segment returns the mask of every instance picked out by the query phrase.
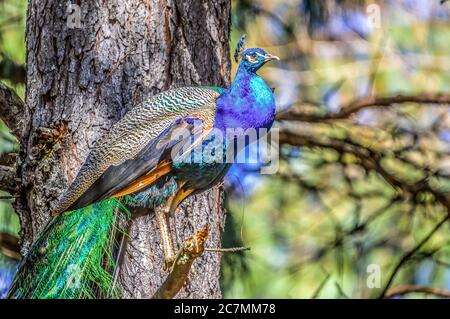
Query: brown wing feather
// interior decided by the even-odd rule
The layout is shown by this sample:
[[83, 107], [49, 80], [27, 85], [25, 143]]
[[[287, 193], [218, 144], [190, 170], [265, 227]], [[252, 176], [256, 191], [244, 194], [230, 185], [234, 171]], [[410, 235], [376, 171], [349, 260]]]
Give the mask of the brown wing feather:
[[147, 174], [137, 179], [121, 190], [111, 196], [112, 198], [121, 197], [141, 190], [152, 184], [162, 177], [170, 173], [172, 168], [169, 162], [161, 162], [160, 164]]

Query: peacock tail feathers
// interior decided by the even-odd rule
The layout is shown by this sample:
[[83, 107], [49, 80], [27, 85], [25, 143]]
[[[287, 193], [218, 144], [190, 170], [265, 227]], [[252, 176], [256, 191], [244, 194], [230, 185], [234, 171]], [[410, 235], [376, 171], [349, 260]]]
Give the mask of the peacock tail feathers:
[[21, 266], [9, 292], [10, 298], [111, 298], [119, 296], [118, 288], [114, 287], [112, 273], [115, 266], [113, 255], [116, 235], [118, 231], [118, 212], [128, 212], [119, 199], [113, 198], [70, 212], [64, 213], [53, 218], [37, 239]]

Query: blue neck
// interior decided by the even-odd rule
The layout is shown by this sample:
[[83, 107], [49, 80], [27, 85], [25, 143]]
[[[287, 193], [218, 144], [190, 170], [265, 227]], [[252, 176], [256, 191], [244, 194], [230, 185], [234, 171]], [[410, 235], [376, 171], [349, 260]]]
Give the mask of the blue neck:
[[270, 128], [274, 120], [275, 112], [275, 101], [272, 92], [263, 79], [253, 72], [247, 70], [243, 64], [240, 64], [234, 80], [229, 90], [217, 99], [217, 112], [216, 116], [215, 127], [225, 130], [228, 128]]
[[244, 87], [249, 86], [251, 80], [256, 77], [260, 78], [257, 74], [246, 69], [244, 65], [240, 64], [236, 73], [235, 79], [233, 81], [230, 87], [230, 91], [234, 91], [236, 92], [240, 90], [240, 89]]

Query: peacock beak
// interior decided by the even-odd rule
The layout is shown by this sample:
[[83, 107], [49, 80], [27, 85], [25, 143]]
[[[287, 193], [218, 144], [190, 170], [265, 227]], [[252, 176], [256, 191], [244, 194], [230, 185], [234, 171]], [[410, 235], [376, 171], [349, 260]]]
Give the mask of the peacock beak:
[[267, 61], [275, 60], [280, 61], [280, 58], [274, 55], [268, 54], [267, 53], [264, 57], [264, 62], [269, 62]]

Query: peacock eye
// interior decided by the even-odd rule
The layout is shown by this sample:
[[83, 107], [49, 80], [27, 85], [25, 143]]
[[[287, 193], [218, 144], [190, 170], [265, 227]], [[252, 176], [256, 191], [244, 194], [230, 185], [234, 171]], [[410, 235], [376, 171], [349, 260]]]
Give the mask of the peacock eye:
[[248, 55], [247, 54], [246, 58], [249, 62], [254, 63], [258, 62], [257, 61], [257, 54], [255, 53], [252, 54]]

